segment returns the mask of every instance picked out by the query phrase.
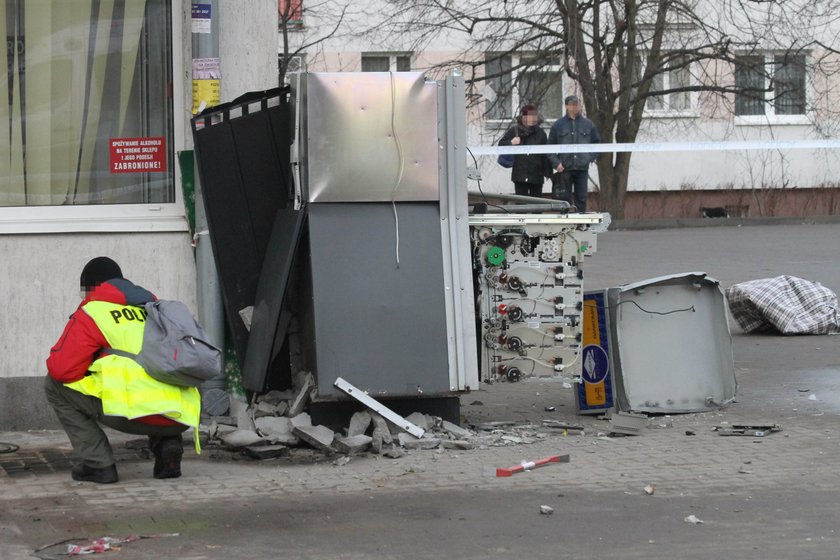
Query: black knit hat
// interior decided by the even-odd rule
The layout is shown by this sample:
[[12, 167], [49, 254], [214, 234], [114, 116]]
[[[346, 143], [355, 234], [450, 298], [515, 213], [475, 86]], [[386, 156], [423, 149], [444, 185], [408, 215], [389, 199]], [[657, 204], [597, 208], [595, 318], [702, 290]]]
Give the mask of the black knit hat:
[[118, 264], [113, 260], [107, 257], [96, 257], [88, 262], [83, 269], [80, 279], [80, 285], [82, 290], [91, 289], [111, 279], [118, 278], [123, 278], [121, 270]]

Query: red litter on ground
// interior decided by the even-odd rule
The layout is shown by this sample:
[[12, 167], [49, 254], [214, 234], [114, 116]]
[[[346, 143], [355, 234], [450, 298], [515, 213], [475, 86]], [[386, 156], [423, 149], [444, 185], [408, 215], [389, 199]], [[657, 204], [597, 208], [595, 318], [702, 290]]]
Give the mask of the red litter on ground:
[[551, 456], [546, 458], [535, 461], [527, 461], [513, 467], [507, 468], [496, 468], [496, 477], [508, 477], [514, 474], [530, 470], [553, 463], [566, 463], [570, 462], [570, 457], [567, 453], [566, 455]]

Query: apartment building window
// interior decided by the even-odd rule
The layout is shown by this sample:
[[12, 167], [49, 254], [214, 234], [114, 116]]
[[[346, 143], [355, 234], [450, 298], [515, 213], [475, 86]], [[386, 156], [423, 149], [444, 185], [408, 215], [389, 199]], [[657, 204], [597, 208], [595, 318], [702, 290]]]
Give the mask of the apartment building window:
[[[772, 117], [803, 116], [806, 112], [806, 55], [778, 55], [753, 55], [737, 57], [735, 69], [735, 84], [737, 91], [735, 97], [735, 115], [739, 117], [749, 117], [753, 116]], [[772, 87], [768, 87], [768, 80], [772, 80]]]
[[[0, 35], [7, 37], [5, 79], [0, 79], [0, 203], [0, 207], [121, 205], [176, 202], [173, 163], [173, 118], [171, 5], [168, 0], [125, 1], [121, 0], [99, 0], [92, 9], [80, 9], [80, 3], [63, 0], [0, 0], [5, 17], [0, 20]], [[49, 215], [41, 211], [39, 219]]]
[[391, 71], [404, 72], [411, 70], [411, 54], [405, 54], [363, 53], [361, 61], [361, 68], [363, 72], [387, 72]]
[[[691, 83], [691, 76], [689, 63], [685, 60], [672, 63], [673, 66], [679, 66], [655, 75], [652, 81], [650, 92], [654, 93], [660, 91], [689, 87]], [[679, 91], [647, 98], [645, 109], [650, 112], [657, 113], [684, 113], [691, 110], [691, 91]]]
[[303, 22], [302, 11], [302, 0], [278, 0], [278, 5], [279, 19], [281, 26], [285, 23], [288, 26], [302, 26]]
[[283, 75], [285, 83], [289, 83], [290, 75], [307, 71], [306, 70], [306, 53], [301, 53], [289, 56], [287, 60], [283, 54], [278, 55], [278, 71]]
[[486, 55], [485, 64], [485, 90], [486, 106], [485, 115], [488, 121], [510, 120], [518, 112], [520, 107], [527, 104], [533, 104], [538, 107], [541, 115], [547, 120], [555, 120], [564, 114], [562, 76], [560, 61], [546, 62], [529, 53], [502, 55], [490, 54]]

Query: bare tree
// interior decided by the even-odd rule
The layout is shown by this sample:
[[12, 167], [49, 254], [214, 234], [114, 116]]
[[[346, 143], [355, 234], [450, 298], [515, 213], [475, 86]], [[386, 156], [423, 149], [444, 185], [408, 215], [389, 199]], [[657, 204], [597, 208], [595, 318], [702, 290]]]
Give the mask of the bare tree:
[[[496, 78], [514, 73], [523, 77], [562, 61], [562, 69], [574, 84], [569, 89], [582, 95], [588, 117], [596, 124], [604, 142], [636, 142], [647, 106], [675, 94], [699, 92], [706, 104], [723, 104], [731, 116], [737, 95], [741, 103], [789, 101], [793, 91], [763, 56], [772, 51], [778, 64], [806, 58], [810, 66], [824, 65], [823, 72], [835, 72], [829, 65], [836, 38], [836, 0], [512, 0], [489, 2], [482, 0], [392, 0], [384, 3], [388, 8], [378, 31], [413, 38], [417, 52], [460, 41], [458, 56], [439, 63], [439, 67], [465, 67], [473, 103], [493, 108], [476, 84], [501, 83]], [[602, 154], [597, 163], [602, 207], [618, 218], [622, 218], [632, 153]], [[524, 85], [510, 79], [506, 91], [490, 92], [495, 99], [509, 100], [510, 91]], [[493, 64], [519, 53], [528, 53], [509, 66]], [[692, 77], [682, 81], [665, 79], [682, 69]], [[538, 97], [542, 93], [529, 82], [529, 96]], [[544, 82], [542, 94], [552, 86]], [[815, 56], [815, 49], [828, 55]]]
[[322, 0], [311, 2], [303, 2], [303, 0], [278, 0], [279, 17], [280, 45], [282, 50], [278, 60], [279, 84], [285, 83], [287, 72], [302, 70], [297, 65], [302, 58], [313, 49], [327, 41], [338, 37], [348, 14], [348, 2], [337, 0]]

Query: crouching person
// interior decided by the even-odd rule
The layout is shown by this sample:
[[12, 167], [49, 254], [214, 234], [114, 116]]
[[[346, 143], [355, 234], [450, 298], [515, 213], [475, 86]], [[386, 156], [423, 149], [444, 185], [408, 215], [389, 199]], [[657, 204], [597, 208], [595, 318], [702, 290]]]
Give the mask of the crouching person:
[[144, 303], [157, 300], [152, 293], [123, 278], [119, 265], [108, 257], [98, 257], [88, 262], [81, 275], [82, 302], [71, 316], [60, 338], [51, 350], [47, 363], [48, 375], [45, 381], [46, 396], [68, 436], [75, 452], [82, 461], [71, 470], [73, 480], [112, 484], [119, 479], [111, 446], [101, 425], [126, 433], [149, 436], [150, 447], [155, 457], [153, 476], [160, 479], [180, 477], [183, 451], [182, 434], [189, 426], [197, 430], [200, 411], [200, 397], [197, 388], [171, 385], [153, 379], [131, 358], [107, 353], [110, 348], [136, 354], [142, 348], [145, 317]]

